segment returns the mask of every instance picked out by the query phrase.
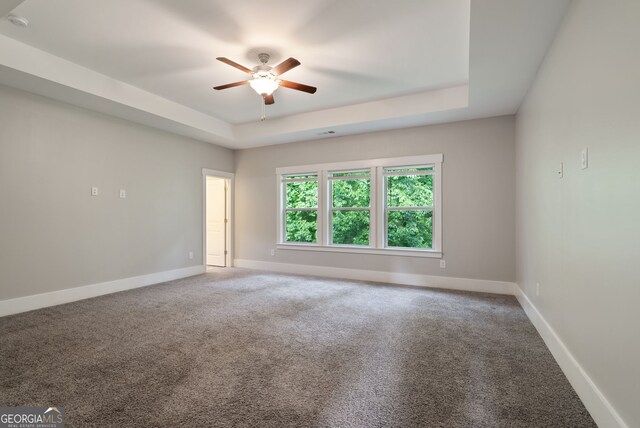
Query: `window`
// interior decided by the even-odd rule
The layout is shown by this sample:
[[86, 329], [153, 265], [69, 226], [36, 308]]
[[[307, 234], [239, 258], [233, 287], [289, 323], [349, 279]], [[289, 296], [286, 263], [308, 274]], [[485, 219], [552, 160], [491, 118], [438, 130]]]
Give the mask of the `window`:
[[329, 186], [331, 205], [330, 227], [331, 235], [331, 243], [337, 245], [361, 245], [368, 246], [370, 241], [371, 193], [371, 187], [370, 170], [357, 171], [329, 172]]
[[280, 189], [279, 196], [279, 225], [278, 248], [288, 249], [404, 255], [408, 256], [441, 257], [441, 174], [442, 154], [410, 157], [279, 168], [277, 172]]
[[318, 195], [318, 178], [317, 174], [304, 174], [300, 175], [291, 175], [283, 177], [282, 181], [285, 204], [284, 215], [285, 232], [284, 237], [284, 242], [313, 243], [317, 243]]
[[383, 172], [385, 189], [384, 211], [385, 215], [385, 230], [386, 246], [391, 247], [416, 248], [432, 248], [433, 240], [433, 167], [425, 167], [401, 168], [385, 168]]

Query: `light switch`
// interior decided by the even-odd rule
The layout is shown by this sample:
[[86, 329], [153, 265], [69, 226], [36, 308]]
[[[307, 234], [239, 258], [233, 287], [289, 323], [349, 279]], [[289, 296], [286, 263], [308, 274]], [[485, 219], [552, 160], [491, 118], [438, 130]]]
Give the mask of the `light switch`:
[[584, 148], [581, 152], [581, 169], [587, 169], [588, 167], [588, 148]]
[[98, 196], [98, 187], [95, 187], [95, 186], [91, 188], [91, 195], [94, 196]]
[[119, 193], [119, 197], [124, 199], [125, 197], [126, 199], [126, 190], [124, 189], [120, 189]]

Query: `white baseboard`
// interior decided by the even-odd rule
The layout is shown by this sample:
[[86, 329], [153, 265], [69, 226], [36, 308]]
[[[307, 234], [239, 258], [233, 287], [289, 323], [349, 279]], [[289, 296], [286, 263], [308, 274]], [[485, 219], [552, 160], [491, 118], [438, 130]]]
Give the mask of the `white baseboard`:
[[528, 317], [539, 333], [560, 367], [598, 426], [602, 428], [629, 428], [627, 425], [572, 354], [558, 335], [517, 284], [515, 290], [517, 298]]
[[515, 283], [509, 282], [424, 275], [403, 273], [340, 268], [321, 266], [290, 264], [241, 259], [234, 259], [234, 267], [255, 269], [294, 274], [322, 276], [326, 277], [368, 281], [446, 289], [513, 295], [515, 291]]
[[62, 304], [122, 291], [146, 286], [205, 273], [206, 269], [204, 265], [183, 268], [127, 278], [61, 290], [0, 301], [0, 316], [4, 316]]

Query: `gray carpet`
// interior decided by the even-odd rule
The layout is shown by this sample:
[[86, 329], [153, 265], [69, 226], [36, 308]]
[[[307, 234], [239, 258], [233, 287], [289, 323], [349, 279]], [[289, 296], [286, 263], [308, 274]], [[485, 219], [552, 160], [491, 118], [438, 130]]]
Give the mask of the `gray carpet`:
[[191, 278], [26, 313], [0, 318], [0, 406], [55, 405], [64, 407], [68, 426], [221, 427], [582, 427], [596, 426], [514, 297], [273, 274], [238, 269], [228, 269]]

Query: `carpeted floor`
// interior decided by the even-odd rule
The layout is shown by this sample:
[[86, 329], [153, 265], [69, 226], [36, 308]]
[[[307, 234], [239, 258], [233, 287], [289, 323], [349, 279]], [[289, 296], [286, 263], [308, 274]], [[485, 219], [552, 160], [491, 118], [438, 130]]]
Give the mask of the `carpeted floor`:
[[275, 274], [237, 269], [224, 269], [185, 279], [8, 317], [0, 318], [0, 406], [53, 405], [63, 406], [68, 427], [168, 427], [592, 427], [594, 423], [514, 297], [437, 290]]

